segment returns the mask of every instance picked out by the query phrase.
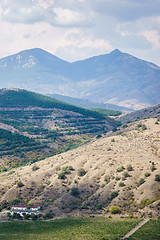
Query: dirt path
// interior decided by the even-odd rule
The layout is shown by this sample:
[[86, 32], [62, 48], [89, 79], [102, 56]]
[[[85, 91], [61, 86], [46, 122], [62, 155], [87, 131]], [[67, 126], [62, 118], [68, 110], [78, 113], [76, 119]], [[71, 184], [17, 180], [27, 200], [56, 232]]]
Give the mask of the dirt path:
[[147, 223], [150, 219], [145, 219], [142, 221], [135, 227], [131, 230], [122, 238], [120, 239], [125, 239], [129, 237], [135, 232], [142, 226]]

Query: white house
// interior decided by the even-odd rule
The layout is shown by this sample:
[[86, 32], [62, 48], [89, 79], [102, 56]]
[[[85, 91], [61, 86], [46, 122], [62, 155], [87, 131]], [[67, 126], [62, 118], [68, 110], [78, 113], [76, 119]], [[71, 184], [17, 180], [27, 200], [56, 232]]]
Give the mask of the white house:
[[37, 215], [40, 214], [40, 206], [32, 206], [28, 207], [27, 205], [13, 205], [11, 209], [11, 215], [15, 214], [13, 213], [19, 214], [23, 217], [24, 215], [29, 214], [29, 215], [33, 214]]

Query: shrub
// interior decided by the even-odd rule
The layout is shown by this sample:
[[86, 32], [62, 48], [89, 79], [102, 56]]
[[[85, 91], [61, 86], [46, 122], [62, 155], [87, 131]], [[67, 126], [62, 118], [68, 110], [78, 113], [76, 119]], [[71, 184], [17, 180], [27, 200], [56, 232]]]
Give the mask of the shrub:
[[102, 208], [102, 206], [99, 202], [97, 205], [96, 203], [96, 208], [99, 210], [103, 209]]
[[76, 197], [79, 196], [79, 189], [74, 187], [72, 188], [71, 189], [71, 195]]
[[157, 120], [156, 122], [154, 123], [158, 125], [159, 124]]
[[114, 132], [118, 131], [117, 130], [117, 128], [115, 127], [111, 130]]
[[127, 171], [133, 171], [133, 168], [131, 164], [130, 164], [128, 165], [127, 165], [126, 169], [127, 167]]
[[32, 171], [35, 171], [39, 169], [40, 168], [36, 165], [35, 165], [32, 167]]
[[109, 198], [109, 201], [111, 201], [118, 196], [118, 192], [117, 191], [113, 191], [115, 192], [112, 192]]
[[120, 179], [120, 177], [118, 176], [114, 179], [117, 181], [121, 180]]
[[35, 220], [34, 221], [38, 219], [38, 216], [34, 214], [31, 214], [30, 218], [31, 216], [31, 220]]
[[24, 217], [25, 220], [27, 220], [31, 217], [30, 216], [29, 214], [25, 214]]
[[123, 171], [125, 169], [124, 166], [122, 166], [116, 169], [118, 170], [115, 171], [119, 172]]
[[65, 179], [65, 173], [64, 172], [60, 172], [58, 175], [58, 179]]
[[146, 198], [146, 199], [141, 200], [140, 204], [140, 208], [144, 208], [144, 207], [149, 205], [150, 204], [150, 200]]
[[44, 220], [53, 218], [55, 214], [54, 213], [51, 209], [50, 211], [44, 214], [43, 217]]
[[148, 172], [147, 172], [143, 175], [145, 175], [145, 177], [148, 177], [152, 174]]
[[123, 175], [124, 178], [130, 177], [129, 173], [128, 172], [124, 172]]
[[160, 179], [160, 174], [156, 174], [155, 177], [155, 181], [158, 181], [159, 183]]
[[125, 186], [126, 185], [122, 182], [120, 182], [119, 185], [121, 187]]
[[9, 170], [5, 167], [2, 167], [1, 170], [1, 172], [7, 172]]
[[70, 166], [67, 168], [71, 171], [74, 171], [74, 168], [71, 166]]
[[110, 178], [106, 175], [105, 174], [104, 181], [108, 184], [110, 182]]
[[25, 185], [21, 182], [23, 181], [19, 181], [17, 184], [17, 187], [23, 187]]
[[147, 126], [145, 125], [143, 125], [142, 128], [143, 132], [145, 130], [147, 130]]
[[120, 213], [120, 208], [117, 206], [111, 206], [109, 210], [110, 213], [112, 214], [116, 214]]
[[140, 178], [138, 182], [137, 183], [138, 188], [141, 184], [142, 185], [145, 181], [144, 178]]
[[102, 137], [102, 135], [100, 134], [96, 136], [97, 139]]
[[137, 126], [138, 128], [142, 127], [142, 124], [139, 123]]
[[115, 139], [111, 139], [111, 142], [115, 142]]
[[79, 168], [81, 169], [78, 169], [78, 176], [83, 176], [87, 173], [86, 172], [83, 168]]
[[152, 172], [157, 169], [156, 168], [154, 165], [153, 165], [152, 164], [150, 168]]

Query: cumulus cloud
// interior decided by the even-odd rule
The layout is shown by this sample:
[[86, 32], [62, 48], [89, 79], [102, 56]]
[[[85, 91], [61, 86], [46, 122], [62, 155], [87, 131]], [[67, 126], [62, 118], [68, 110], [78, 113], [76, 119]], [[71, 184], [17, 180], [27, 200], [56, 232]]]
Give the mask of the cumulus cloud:
[[160, 35], [157, 31], [153, 30], [149, 31], [146, 31], [142, 32], [142, 36], [143, 34], [145, 38], [151, 43], [152, 43], [153, 47], [156, 48], [160, 48]]
[[[65, 6], [63, 3], [61, 7], [56, 7], [56, 5], [55, 1], [51, 0], [23, 0], [25, 1], [17, 0], [3, 0], [0, 4], [0, 8], [1, 10], [0, 14], [1, 16], [1, 20], [14, 23], [32, 24], [38, 22], [47, 22], [54, 26], [69, 27], [77, 25], [78, 26], [86, 26], [91, 23], [91, 21], [93, 17], [93, 11], [82, 11], [85, 10], [81, 8], [77, 8], [77, 10], [73, 10], [72, 8], [74, 4], [69, 9], [70, 5], [69, 3], [75, 3], [75, 1], [69, 0], [67, 2], [69, 7]], [[80, 0], [79, 2], [81, 6], [81, 3], [84, 1]]]
[[22, 0], [0, 0], [0, 28], [2, 33], [0, 40], [1, 48], [0, 57], [22, 49], [37, 47], [43, 48], [60, 57], [73, 61], [95, 55], [106, 53], [112, 51], [115, 47], [125, 52], [128, 52], [138, 57], [160, 63], [160, 31], [159, 27], [160, 23], [160, 0], [86, 0]]

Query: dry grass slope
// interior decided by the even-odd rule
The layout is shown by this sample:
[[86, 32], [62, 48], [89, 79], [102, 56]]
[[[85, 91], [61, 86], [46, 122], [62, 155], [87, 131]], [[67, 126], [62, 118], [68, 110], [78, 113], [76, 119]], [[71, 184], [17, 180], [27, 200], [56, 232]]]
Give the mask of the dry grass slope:
[[[12, 202], [25, 202], [40, 203], [45, 211], [53, 210], [56, 216], [76, 215], [77, 213], [81, 215], [96, 214], [94, 213], [104, 214], [108, 213], [110, 206], [115, 205], [119, 206], [122, 214], [127, 214], [141, 216], [146, 216], [155, 217], [160, 214], [160, 204], [156, 200], [160, 199], [160, 183], [155, 180], [155, 175], [160, 174], [160, 124], [155, 124], [156, 118], [129, 124], [125, 132], [114, 133], [116, 136], [109, 136], [105, 135], [101, 138], [97, 139], [74, 150], [66, 152], [56, 156], [48, 158], [35, 164], [40, 168], [33, 170], [33, 165], [16, 169], [14, 172], [0, 174], [0, 196], [1, 202], [5, 201]], [[17, 184], [20, 180], [24, 186], [20, 187]], [[146, 129], [137, 126], [138, 124], [145, 125]], [[85, 173], [81, 175], [80, 171], [85, 169]], [[61, 179], [60, 172], [63, 176]]]

